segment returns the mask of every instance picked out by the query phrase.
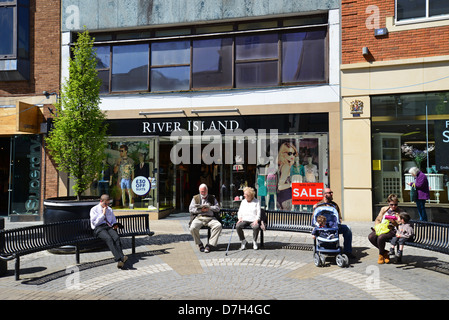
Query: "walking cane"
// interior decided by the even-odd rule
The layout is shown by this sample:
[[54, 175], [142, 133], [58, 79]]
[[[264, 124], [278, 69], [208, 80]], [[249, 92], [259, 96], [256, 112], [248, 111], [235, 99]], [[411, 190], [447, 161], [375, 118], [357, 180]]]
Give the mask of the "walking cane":
[[226, 255], [227, 257], [229, 248], [231, 242], [233, 231], [235, 226], [235, 222], [232, 227], [231, 234], [228, 244], [226, 252], [225, 256]]

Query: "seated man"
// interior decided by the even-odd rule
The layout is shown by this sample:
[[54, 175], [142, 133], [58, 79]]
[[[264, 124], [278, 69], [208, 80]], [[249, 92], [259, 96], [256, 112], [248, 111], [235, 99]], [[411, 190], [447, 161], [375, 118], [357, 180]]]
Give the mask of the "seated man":
[[99, 238], [105, 241], [112, 253], [116, 262], [118, 262], [117, 267], [122, 269], [124, 265], [128, 258], [128, 257], [123, 254], [120, 238], [116, 230], [119, 225], [117, 222], [112, 210], [108, 205], [109, 203], [109, 197], [107, 194], [103, 194], [100, 199], [100, 203], [92, 208], [90, 211], [90, 217], [91, 227], [94, 231], [94, 235]]
[[[199, 188], [200, 194], [194, 196], [189, 206], [189, 211], [191, 215], [190, 224], [190, 231], [196, 243], [199, 247], [199, 251], [207, 253], [210, 252], [211, 248], [216, 246], [222, 230], [222, 226], [215, 216], [215, 213], [219, 213], [220, 210], [218, 202], [214, 195], [209, 195], [207, 185], [201, 184]], [[208, 244], [204, 247], [200, 239], [199, 231], [203, 225], [211, 228], [211, 236]]]

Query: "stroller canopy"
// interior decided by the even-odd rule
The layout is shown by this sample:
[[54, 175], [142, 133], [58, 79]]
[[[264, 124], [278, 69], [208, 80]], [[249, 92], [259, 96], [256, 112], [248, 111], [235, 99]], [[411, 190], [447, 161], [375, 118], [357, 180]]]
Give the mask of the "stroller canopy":
[[326, 219], [326, 225], [329, 227], [333, 228], [337, 228], [339, 223], [339, 217], [337, 209], [335, 207], [326, 205], [321, 205], [316, 208], [313, 213], [313, 218], [312, 220], [313, 226], [319, 226], [319, 225], [316, 220], [318, 216], [323, 215]]

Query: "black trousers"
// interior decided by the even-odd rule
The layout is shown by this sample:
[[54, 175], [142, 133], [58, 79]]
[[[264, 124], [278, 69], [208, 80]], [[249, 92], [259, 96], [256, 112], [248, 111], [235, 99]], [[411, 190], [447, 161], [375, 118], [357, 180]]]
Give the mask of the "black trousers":
[[124, 256], [121, 243], [120, 238], [116, 230], [110, 227], [106, 224], [98, 225], [94, 230], [94, 235], [101, 239], [105, 242], [112, 253], [114, 257], [115, 261], [122, 261]]

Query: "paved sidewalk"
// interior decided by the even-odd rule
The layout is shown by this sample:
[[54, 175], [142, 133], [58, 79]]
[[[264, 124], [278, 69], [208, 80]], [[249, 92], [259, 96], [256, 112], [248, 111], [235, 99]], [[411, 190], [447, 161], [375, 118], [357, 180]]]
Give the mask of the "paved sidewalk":
[[[109, 250], [81, 253], [81, 265], [75, 265], [75, 255], [55, 255], [45, 251], [21, 257], [21, 280], [14, 281], [14, 262], [8, 262], [8, 274], [0, 278], [0, 300], [115, 300], [119, 299], [144, 300], [186, 300], [195, 303], [206, 300], [255, 300], [259, 301], [311, 299], [347, 300], [406, 299], [448, 299], [449, 277], [449, 256], [406, 246], [402, 264], [377, 265], [377, 251], [367, 240], [372, 222], [348, 222], [353, 232], [353, 246], [356, 259], [351, 260], [349, 268], [340, 268], [329, 258], [327, 266], [319, 268], [314, 265], [311, 248], [312, 240], [309, 234], [290, 232], [265, 231], [265, 249], [253, 250], [249, 244], [247, 250], [240, 251], [237, 233], [233, 231], [229, 253], [225, 255], [227, 245], [231, 235], [231, 230], [223, 230], [217, 250], [207, 254], [199, 252], [188, 230], [188, 214], [176, 214], [162, 220], [150, 221], [150, 227], [156, 234], [151, 237], [140, 237], [136, 238], [137, 252], [132, 256], [130, 239], [122, 239], [125, 251], [130, 256], [124, 271], [117, 268]], [[39, 223], [12, 223], [6, 220], [6, 229]], [[252, 243], [251, 232], [245, 229], [248, 241]], [[206, 230], [201, 233], [206, 239]]]

